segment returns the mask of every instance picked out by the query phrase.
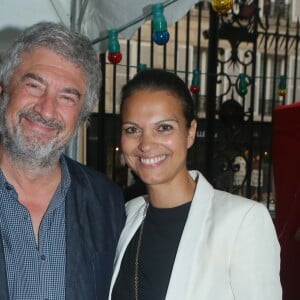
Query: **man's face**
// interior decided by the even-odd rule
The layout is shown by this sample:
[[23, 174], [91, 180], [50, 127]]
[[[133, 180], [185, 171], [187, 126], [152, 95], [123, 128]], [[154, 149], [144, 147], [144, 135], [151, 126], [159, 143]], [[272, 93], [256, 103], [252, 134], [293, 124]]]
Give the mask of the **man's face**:
[[[83, 71], [51, 50], [44, 47], [39, 47], [30, 52], [24, 54], [20, 65], [15, 71], [10, 82], [8, 91], [4, 91], [0, 85], [0, 92], [5, 93], [3, 99], [4, 103], [0, 103], [0, 108], [3, 115], [2, 119], [1, 130], [3, 137], [3, 143], [6, 150], [16, 158], [28, 159], [33, 161], [38, 160], [48, 159], [52, 157], [57, 158], [76, 132], [78, 127], [80, 114], [84, 104], [86, 91], [85, 75]], [[5, 105], [5, 97], [8, 97], [7, 102]], [[52, 164], [57, 162], [53, 160]]]

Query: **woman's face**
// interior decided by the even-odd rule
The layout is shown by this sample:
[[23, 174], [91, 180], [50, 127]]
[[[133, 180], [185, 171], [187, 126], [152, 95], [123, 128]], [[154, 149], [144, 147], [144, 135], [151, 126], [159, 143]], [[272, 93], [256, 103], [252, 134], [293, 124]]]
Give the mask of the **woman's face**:
[[192, 121], [190, 128], [187, 128], [182, 106], [179, 99], [167, 91], [143, 90], [135, 91], [124, 103], [122, 114], [122, 126], [121, 145], [123, 154], [127, 164], [147, 185], [155, 185], [171, 183], [175, 180], [180, 180], [181, 176], [186, 176], [187, 169], [186, 164], [187, 149], [193, 145], [196, 129], [196, 120]]

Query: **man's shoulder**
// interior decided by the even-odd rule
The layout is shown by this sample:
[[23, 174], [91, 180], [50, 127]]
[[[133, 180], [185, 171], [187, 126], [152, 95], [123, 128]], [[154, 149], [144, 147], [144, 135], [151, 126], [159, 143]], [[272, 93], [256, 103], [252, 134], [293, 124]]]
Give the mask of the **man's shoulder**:
[[65, 157], [66, 162], [71, 178], [72, 181], [76, 181], [85, 184], [87, 180], [88, 181], [94, 183], [94, 182], [98, 184], [98, 185], [102, 182], [106, 185], [116, 186], [117, 188], [117, 185], [110, 180], [105, 174], [89, 166], [83, 164], [75, 160], [68, 157]]
[[[70, 158], [66, 158], [66, 164], [67, 164], [71, 179], [71, 191], [70, 195], [75, 198], [80, 200], [80, 202], [85, 203], [84, 199], [90, 203], [94, 203], [95, 199], [97, 201], [95, 203], [102, 203], [104, 198], [106, 204], [120, 207], [124, 210], [124, 199], [122, 189], [115, 183], [104, 174], [92, 168]], [[80, 197], [76, 197], [80, 194]]]

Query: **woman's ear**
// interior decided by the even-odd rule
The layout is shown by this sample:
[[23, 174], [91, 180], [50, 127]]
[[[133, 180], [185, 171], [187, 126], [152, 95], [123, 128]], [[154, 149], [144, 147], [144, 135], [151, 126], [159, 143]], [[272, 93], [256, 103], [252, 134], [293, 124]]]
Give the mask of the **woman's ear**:
[[192, 146], [195, 140], [196, 133], [197, 129], [197, 122], [194, 118], [191, 122], [190, 126], [188, 130], [188, 136], [187, 145], [188, 149]]
[[0, 97], [2, 95], [3, 89], [2, 84], [0, 84]]

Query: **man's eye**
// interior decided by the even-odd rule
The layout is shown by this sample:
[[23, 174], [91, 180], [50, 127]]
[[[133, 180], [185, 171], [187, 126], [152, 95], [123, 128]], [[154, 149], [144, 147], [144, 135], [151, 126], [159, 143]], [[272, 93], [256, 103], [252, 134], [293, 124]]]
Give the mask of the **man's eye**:
[[78, 103], [79, 100], [77, 96], [70, 94], [60, 94], [59, 96], [59, 100], [64, 103], [68, 105], [73, 105], [77, 103]]
[[43, 87], [39, 84], [34, 82], [26, 82], [24, 85], [24, 86], [28, 93], [34, 96], [38, 96], [42, 95], [44, 91]]
[[39, 87], [38, 84], [32, 83], [28, 83], [25, 85], [29, 88], [35, 89]]

